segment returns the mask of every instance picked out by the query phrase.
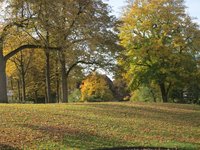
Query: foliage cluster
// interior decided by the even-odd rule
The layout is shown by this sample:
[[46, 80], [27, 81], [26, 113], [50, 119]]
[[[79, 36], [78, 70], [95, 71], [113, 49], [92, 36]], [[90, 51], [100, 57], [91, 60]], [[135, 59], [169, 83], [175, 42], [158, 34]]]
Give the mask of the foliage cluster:
[[99, 73], [94, 73], [92, 74], [91, 74], [87, 77], [86, 78], [82, 83], [81, 88], [81, 100], [84, 101], [94, 102], [107, 101], [113, 101], [114, 99], [114, 87], [112, 82], [107, 76], [98, 74]]

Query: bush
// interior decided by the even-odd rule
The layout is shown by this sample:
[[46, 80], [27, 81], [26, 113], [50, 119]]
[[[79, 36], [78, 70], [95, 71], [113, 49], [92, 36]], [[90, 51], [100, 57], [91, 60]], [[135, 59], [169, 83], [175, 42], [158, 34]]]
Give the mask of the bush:
[[153, 89], [152, 89], [149, 87], [144, 86], [142, 87], [141, 87], [133, 92], [131, 96], [131, 100], [130, 98], [131, 101], [135, 101], [150, 102], [157, 102], [161, 100], [161, 98], [157, 91]]

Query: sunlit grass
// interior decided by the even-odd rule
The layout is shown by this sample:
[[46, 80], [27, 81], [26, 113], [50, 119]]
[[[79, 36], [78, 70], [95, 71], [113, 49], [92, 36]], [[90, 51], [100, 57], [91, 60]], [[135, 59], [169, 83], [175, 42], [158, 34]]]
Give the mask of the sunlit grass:
[[16, 149], [68, 149], [72, 148], [81, 149], [92, 149], [118, 147], [161, 147], [187, 149], [200, 149], [200, 107], [196, 105], [161, 104], [149, 103], [81, 103], [77, 104], [66, 104], [44, 105], [20, 105], [14, 104], [4, 105], [0, 105], [0, 148], [4, 147]]

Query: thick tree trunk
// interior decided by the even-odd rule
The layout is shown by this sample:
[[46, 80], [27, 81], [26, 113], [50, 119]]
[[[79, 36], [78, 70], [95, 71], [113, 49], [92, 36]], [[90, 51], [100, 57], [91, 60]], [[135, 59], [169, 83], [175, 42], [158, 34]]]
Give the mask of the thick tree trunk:
[[61, 73], [61, 89], [62, 87], [61, 91], [62, 95], [61, 93], [62, 98], [61, 96], [61, 101], [64, 103], [68, 103], [68, 91], [67, 82], [66, 73], [67, 75], [66, 70], [66, 65], [65, 56], [63, 52], [61, 52], [63, 51], [59, 52], [59, 58], [61, 66], [61, 71], [60, 69]]
[[161, 83], [159, 84], [162, 97], [163, 102], [166, 103], [168, 102], [168, 92], [167, 91], [164, 83]]
[[47, 99], [47, 103], [54, 103], [54, 102], [51, 96], [51, 85], [50, 81], [51, 83], [50, 74], [50, 55], [48, 51], [45, 52], [46, 58], [46, 76], [45, 74], [46, 78], [46, 87]]
[[6, 69], [6, 61], [4, 59], [2, 52], [0, 52], [0, 103], [8, 103], [7, 88]]

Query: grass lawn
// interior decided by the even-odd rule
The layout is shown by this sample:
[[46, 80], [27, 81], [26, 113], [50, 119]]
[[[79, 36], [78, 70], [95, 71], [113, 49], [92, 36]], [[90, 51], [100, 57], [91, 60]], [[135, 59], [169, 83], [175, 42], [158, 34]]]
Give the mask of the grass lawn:
[[200, 106], [194, 105], [163, 104], [147, 103], [115, 103], [82, 103], [72, 104], [38, 105], [29, 104], [25, 105], [13, 104], [0, 104], [0, 149], [50, 149], [54, 150], [77, 149], [98, 149], [118, 147], [158, 147], [175, 148], [188, 150], [193, 149], [200, 150]]

